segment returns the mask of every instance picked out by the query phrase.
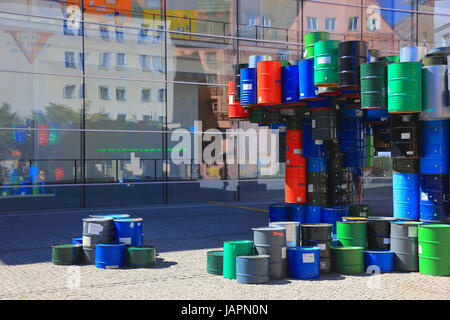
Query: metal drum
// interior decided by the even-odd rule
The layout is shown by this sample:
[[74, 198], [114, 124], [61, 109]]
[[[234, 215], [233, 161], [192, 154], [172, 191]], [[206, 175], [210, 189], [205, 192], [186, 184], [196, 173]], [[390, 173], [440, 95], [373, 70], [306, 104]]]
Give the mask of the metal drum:
[[381, 57], [380, 56], [379, 61], [388, 61], [393, 62], [395, 63], [400, 62], [400, 56], [397, 56], [393, 55], [391, 56], [387, 56]]
[[287, 274], [286, 238], [286, 228], [277, 228], [263, 227], [261, 228], [253, 228], [254, 236], [254, 243], [256, 251], [260, 255], [270, 255], [270, 279], [282, 279], [286, 278]]
[[327, 172], [308, 172], [308, 186], [307, 201], [308, 205], [315, 206], [323, 206], [327, 205]]
[[142, 246], [144, 241], [143, 230], [143, 218], [123, 218], [121, 219], [114, 219], [114, 230], [115, 242], [122, 243], [126, 245], [138, 246]]
[[448, 169], [449, 153], [449, 122], [445, 120], [432, 120], [430, 121], [421, 121], [420, 133], [421, 139], [420, 149], [422, 157], [420, 161], [420, 172], [430, 174], [445, 174], [449, 173]]
[[420, 116], [421, 120], [433, 120], [450, 118], [450, 108], [448, 98], [447, 69], [447, 65], [430, 65], [422, 68], [423, 96], [423, 110]]
[[439, 223], [450, 223], [450, 202], [449, 174], [420, 174], [420, 199], [419, 203], [420, 209], [420, 220], [422, 221]]
[[298, 204], [291, 204], [292, 216], [292, 221], [295, 221], [299, 223], [299, 225], [300, 225], [306, 222], [306, 215], [307, 207], [306, 205]]
[[326, 87], [336, 87], [338, 84], [338, 48], [340, 41], [336, 40], [325, 40], [314, 43], [314, 83], [317, 87], [321, 86]]
[[345, 41], [339, 43], [338, 50], [338, 87], [342, 89], [359, 90], [360, 88], [360, 65], [367, 62], [368, 58], [368, 43], [365, 41]]
[[390, 250], [390, 230], [391, 222], [396, 220], [396, 218], [390, 217], [367, 217], [367, 231], [368, 249], [375, 249]]
[[[155, 246], [141, 246], [137, 247], [133, 246], [129, 246], [125, 248], [125, 261], [124, 259], [125, 266], [133, 268], [147, 268], [154, 267], [156, 263], [156, 250]], [[222, 268], [220, 271], [222, 272]]]
[[269, 105], [278, 105], [282, 103], [281, 96], [281, 61], [260, 61], [257, 66], [257, 88], [258, 104]]
[[419, 173], [420, 169], [419, 168], [419, 159], [409, 158], [394, 158], [393, 161], [393, 171], [399, 173]]
[[415, 173], [395, 173], [395, 171], [392, 175], [393, 181], [393, 213], [394, 217], [400, 219], [415, 220], [419, 220], [419, 174]]
[[447, 56], [445, 55], [434, 55], [432, 56], [428, 56], [424, 58], [423, 58], [421, 62], [423, 67], [426, 67], [436, 65], [447, 65]]
[[361, 109], [387, 108], [387, 68], [388, 62], [379, 61], [377, 62], [363, 63], [360, 68], [361, 76]]
[[377, 124], [382, 124], [386, 123], [389, 118], [388, 108], [380, 109], [376, 109], [372, 108], [370, 109], [365, 109], [364, 112], [364, 120], [362, 120], [366, 123]]
[[95, 249], [95, 265], [97, 268], [110, 269], [115, 269], [123, 267], [124, 263], [124, 259], [125, 245], [123, 244], [98, 244]]
[[303, 224], [301, 227], [301, 242], [302, 246], [314, 246], [319, 247], [320, 251], [320, 271], [323, 273], [329, 273], [331, 270], [330, 250], [332, 243], [332, 225], [325, 223], [314, 223], [310, 224]]
[[304, 57], [305, 59], [314, 58], [315, 54], [314, 48], [314, 44], [319, 41], [324, 40], [329, 40], [330, 38], [330, 33], [326, 32], [311, 32], [304, 35], [304, 39], [305, 47]]
[[366, 217], [370, 216], [370, 206], [368, 205], [350, 205], [349, 208], [349, 216], [356, 217]]
[[299, 102], [300, 97], [299, 90], [299, 69], [298, 65], [291, 65], [282, 67], [281, 71], [282, 93], [282, 103], [294, 103]]
[[367, 248], [367, 221], [336, 221], [336, 236], [337, 238], [343, 246], [355, 246], [360, 247]]
[[320, 277], [320, 247], [310, 247], [298, 246], [296, 247], [292, 247], [287, 249], [288, 258], [289, 264], [289, 274], [291, 278], [298, 279], [312, 279]]
[[439, 276], [450, 276], [450, 225], [446, 224], [423, 224], [418, 227], [418, 244], [419, 266], [419, 273]]
[[314, 84], [314, 59], [307, 59], [298, 61], [299, 83], [299, 96], [300, 100], [307, 100], [305, 101], [314, 100], [319, 100], [324, 99], [318, 95], [318, 88]]
[[286, 167], [285, 182], [285, 201], [288, 203], [306, 203], [306, 167]]
[[366, 271], [374, 270], [376, 268], [382, 273], [393, 272], [394, 266], [394, 253], [389, 250], [371, 249], [373, 250], [364, 250], [364, 257], [365, 267]]
[[420, 113], [422, 110], [422, 77], [421, 62], [401, 62], [388, 65], [388, 109], [389, 113]]
[[223, 250], [218, 250], [220, 251], [208, 251], [207, 254], [207, 273], [217, 275], [223, 275]]
[[249, 114], [250, 114], [249, 119], [251, 123], [262, 123], [265, 121], [266, 117], [265, 111], [261, 109], [251, 108]]
[[392, 114], [391, 119], [391, 156], [394, 158], [402, 157], [417, 158], [419, 157], [419, 125], [418, 114]]
[[270, 255], [242, 255], [236, 257], [236, 276], [237, 282], [247, 284], [257, 284], [266, 283], [270, 281]]
[[290, 221], [292, 213], [291, 212], [292, 208], [290, 204], [284, 203], [274, 203], [276, 204], [271, 204], [269, 207], [269, 222], [288, 221]]
[[321, 218], [322, 210], [323, 206], [318, 206], [308, 205], [307, 210], [305, 223], [309, 223], [307, 224], [314, 223], [320, 223], [322, 219]]
[[271, 61], [272, 59], [272, 57], [268, 55], [253, 55], [249, 56], [249, 68], [257, 68], [257, 63], [261, 61]]
[[391, 249], [394, 253], [394, 269], [397, 271], [419, 271], [418, 254], [418, 226], [422, 224], [422, 222], [410, 221], [393, 221], [391, 224]]
[[225, 241], [223, 247], [223, 277], [229, 279], [236, 279], [236, 257], [240, 255], [253, 255], [253, 241], [247, 240], [238, 240], [236, 241]]
[[333, 269], [336, 272], [342, 274], [355, 274], [364, 273], [364, 260], [363, 249], [362, 247], [348, 246], [341, 246], [337, 247], [331, 247], [331, 257]]
[[310, 172], [326, 172], [327, 170], [327, 159], [325, 158], [308, 158], [307, 163], [307, 171]]
[[426, 56], [427, 52], [427, 48], [423, 46], [408, 46], [406, 47], [402, 47], [399, 52], [400, 58], [400, 62], [418, 62], [420, 61]]
[[302, 130], [287, 130], [286, 139], [286, 166], [297, 166], [306, 167], [306, 158], [303, 157], [302, 134]]
[[299, 245], [300, 238], [299, 237], [299, 222], [291, 221], [285, 221], [281, 222], [273, 222], [269, 224], [269, 227], [279, 228], [282, 227], [286, 229], [286, 247], [295, 247]]
[[240, 93], [241, 87], [241, 80], [240, 78], [241, 74], [240, 70], [244, 68], [248, 68], [248, 64], [244, 64], [238, 64], [233, 66], [234, 70], [234, 78], [235, 90], [234, 88], [235, 96], [235, 100], [238, 101], [240, 100], [241, 92]]
[[311, 111], [312, 137], [315, 140], [332, 140], [337, 138], [337, 126], [336, 113], [335, 109], [329, 108], [330, 109], [313, 110]]
[[332, 225], [332, 233], [336, 235], [336, 222], [342, 220], [342, 217], [346, 215], [346, 211], [344, 208], [324, 207], [322, 210], [322, 221], [320, 222], [330, 224]]
[[97, 244], [104, 243], [114, 243], [114, 228], [113, 219], [108, 217], [92, 217], [90, 218], [83, 218], [83, 243], [84, 259], [85, 263], [90, 264], [95, 264], [95, 248]]
[[[326, 155], [326, 141], [320, 140], [312, 140], [312, 123], [303, 123], [302, 127], [303, 147], [303, 155], [305, 158], [324, 158]], [[308, 160], [308, 168], [309, 166], [309, 159]], [[325, 162], [326, 164], [326, 157]]]
[[229, 109], [228, 114], [229, 118], [244, 119], [248, 119], [250, 115], [250, 113], [248, 109], [244, 109], [241, 105], [239, 101], [235, 100], [234, 87], [234, 81], [229, 81], [228, 84]]
[[83, 257], [83, 250], [82, 244], [78, 243], [69, 243], [71, 244], [66, 244], [52, 245], [52, 263], [56, 265], [68, 265], [81, 264]]
[[257, 83], [256, 68], [244, 68], [240, 70], [240, 79], [241, 83], [240, 90], [240, 104], [244, 106], [249, 105], [257, 105]]

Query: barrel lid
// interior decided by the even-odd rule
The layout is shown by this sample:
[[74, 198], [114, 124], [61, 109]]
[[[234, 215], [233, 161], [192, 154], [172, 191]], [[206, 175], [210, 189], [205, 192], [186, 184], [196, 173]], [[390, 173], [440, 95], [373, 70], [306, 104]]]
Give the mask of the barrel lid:
[[97, 244], [96, 247], [100, 247], [98, 246], [103, 247], [125, 247], [125, 244], [120, 243], [116, 244], [110, 243], [112, 244], [103, 243], [105, 244]]
[[423, 224], [423, 222], [417, 221], [398, 220], [390, 222], [393, 223], [398, 224], [413, 225], [419, 225]]
[[118, 219], [114, 219], [114, 221], [123, 222], [132, 222], [143, 221], [143, 218], [116, 218]]
[[338, 250], [350, 250], [348, 251], [355, 250], [364, 250], [364, 248], [363, 247], [353, 246], [332, 246], [331, 249]]
[[296, 221], [279, 221], [275, 222], [270, 222], [269, 224], [269, 228], [272, 225], [282, 226], [285, 225], [299, 225], [300, 223]]
[[368, 219], [366, 220], [376, 220], [389, 221], [393, 221], [397, 220], [397, 218], [391, 217], [382, 217], [374, 216], [370, 216], [366, 218]]
[[421, 223], [420, 228], [450, 228], [450, 225], [448, 224], [422, 224]]
[[67, 244], [58, 244], [50, 246], [53, 248], [73, 248], [82, 247], [82, 244], [78, 243], [69, 243]]
[[382, 254], [384, 253], [393, 254], [393, 251], [392, 250], [376, 249], [364, 249], [363, 251], [366, 253]]
[[114, 219], [111, 217], [91, 217], [87, 218], [83, 218], [82, 220], [85, 222], [100, 222], [111, 221]]
[[300, 226], [304, 227], [302, 226], [311, 227], [330, 227], [334, 226], [332, 224], [324, 223], [310, 223], [306, 224], [303, 224]]
[[267, 259], [271, 257], [268, 255], [240, 255], [235, 257], [238, 259], [238, 258], [253, 259]]
[[349, 221], [340, 221], [343, 222], [366, 222], [367, 220], [367, 218], [359, 217], [342, 217], [342, 219], [345, 219]]
[[224, 241], [224, 243], [231, 244], [249, 244], [254, 242], [251, 240], [231, 240], [229, 241]]
[[223, 256], [223, 250], [211, 250], [213, 251], [209, 251], [208, 250], [207, 255], [222, 256]]
[[131, 216], [128, 214], [93, 214], [89, 216], [92, 217], [103, 217], [120, 218], [127, 218]]
[[284, 227], [259, 227], [255, 228], [252, 228], [253, 231], [284, 231], [287, 229]]
[[298, 246], [294, 247], [287, 247], [287, 250], [298, 251], [313, 251], [320, 250], [320, 247], [316, 246]]
[[133, 251], [143, 251], [151, 249], [155, 249], [155, 246], [153, 245], [149, 246], [128, 246], [127, 249], [128, 251], [132, 250]]

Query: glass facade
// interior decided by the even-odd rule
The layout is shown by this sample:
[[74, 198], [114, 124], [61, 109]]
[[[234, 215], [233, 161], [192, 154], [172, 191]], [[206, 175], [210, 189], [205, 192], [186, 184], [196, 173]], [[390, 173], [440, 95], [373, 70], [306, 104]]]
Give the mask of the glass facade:
[[[214, 129], [224, 136], [227, 129], [242, 128], [265, 129], [253, 124], [228, 119], [227, 83], [233, 79], [233, 64], [246, 62], [251, 54], [266, 54], [275, 59], [296, 60], [302, 58], [304, 34], [313, 30], [331, 32], [331, 39], [344, 40], [362, 39], [369, 42], [369, 48], [381, 50], [381, 55], [397, 55], [399, 48], [409, 45], [425, 45], [430, 48], [450, 45], [450, 1], [346, 0], [342, 1], [241, 0], [0, 0], [0, 187], [0, 211], [53, 208], [139, 205], [193, 201], [273, 199], [282, 199], [284, 194], [284, 164], [270, 175], [263, 173], [261, 162], [246, 165], [230, 164], [210, 164], [196, 160], [208, 143], [202, 132]], [[179, 129], [190, 133], [190, 148], [179, 148]], [[182, 163], [172, 161], [175, 152]]]

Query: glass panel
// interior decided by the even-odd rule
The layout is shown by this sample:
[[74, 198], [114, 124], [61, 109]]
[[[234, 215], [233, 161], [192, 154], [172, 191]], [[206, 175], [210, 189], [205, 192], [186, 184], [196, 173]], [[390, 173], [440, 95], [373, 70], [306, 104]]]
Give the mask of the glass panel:
[[450, 3], [447, 1], [442, 1], [424, 2], [419, 2], [418, 11], [422, 12], [422, 14], [418, 14], [418, 43], [421, 45], [426, 45], [428, 49], [436, 47], [450, 46], [450, 25], [448, 22], [450, 19]]

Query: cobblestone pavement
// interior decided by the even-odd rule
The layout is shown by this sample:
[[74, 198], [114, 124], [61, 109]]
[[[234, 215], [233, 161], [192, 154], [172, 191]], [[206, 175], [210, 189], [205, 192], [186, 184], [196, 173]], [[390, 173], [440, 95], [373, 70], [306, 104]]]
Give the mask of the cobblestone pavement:
[[[327, 275], [315, 280], [298, 280], [288, 279], [261, 285], [245, 285], [232, 280], [206, 273], [206, 251], [220, 249], [224, 240], [252, 239], [252, 227], [267, 225], [267, 214], [240, 208], [208, 204], [187, 204], [127, 209], [134, 216], [144, 218], [145, 244], [156, 246], [158, 252], [156, 268], [147, 269], [129, 269], [111, 270], [97, 269], [93, 266], [56, 266], [51, 263], [51, 244], [69, 242], [73, 236], [79, 236], [82, 228], [81, 219], [96, 210], [56, 211], [2, 214], [0, 218], [1, 245], [0, 250], [0, 299], [214, 299], [431, 299], [450, 299], [450, 277], [436, 277], [413, 273], [390, 273], [377, 276], [364, 275]], [[234, 203], [256, 208], [267, 208], [268, 203]], [[125, 212], [119, 209], [102, 210], [103, 212]]]

